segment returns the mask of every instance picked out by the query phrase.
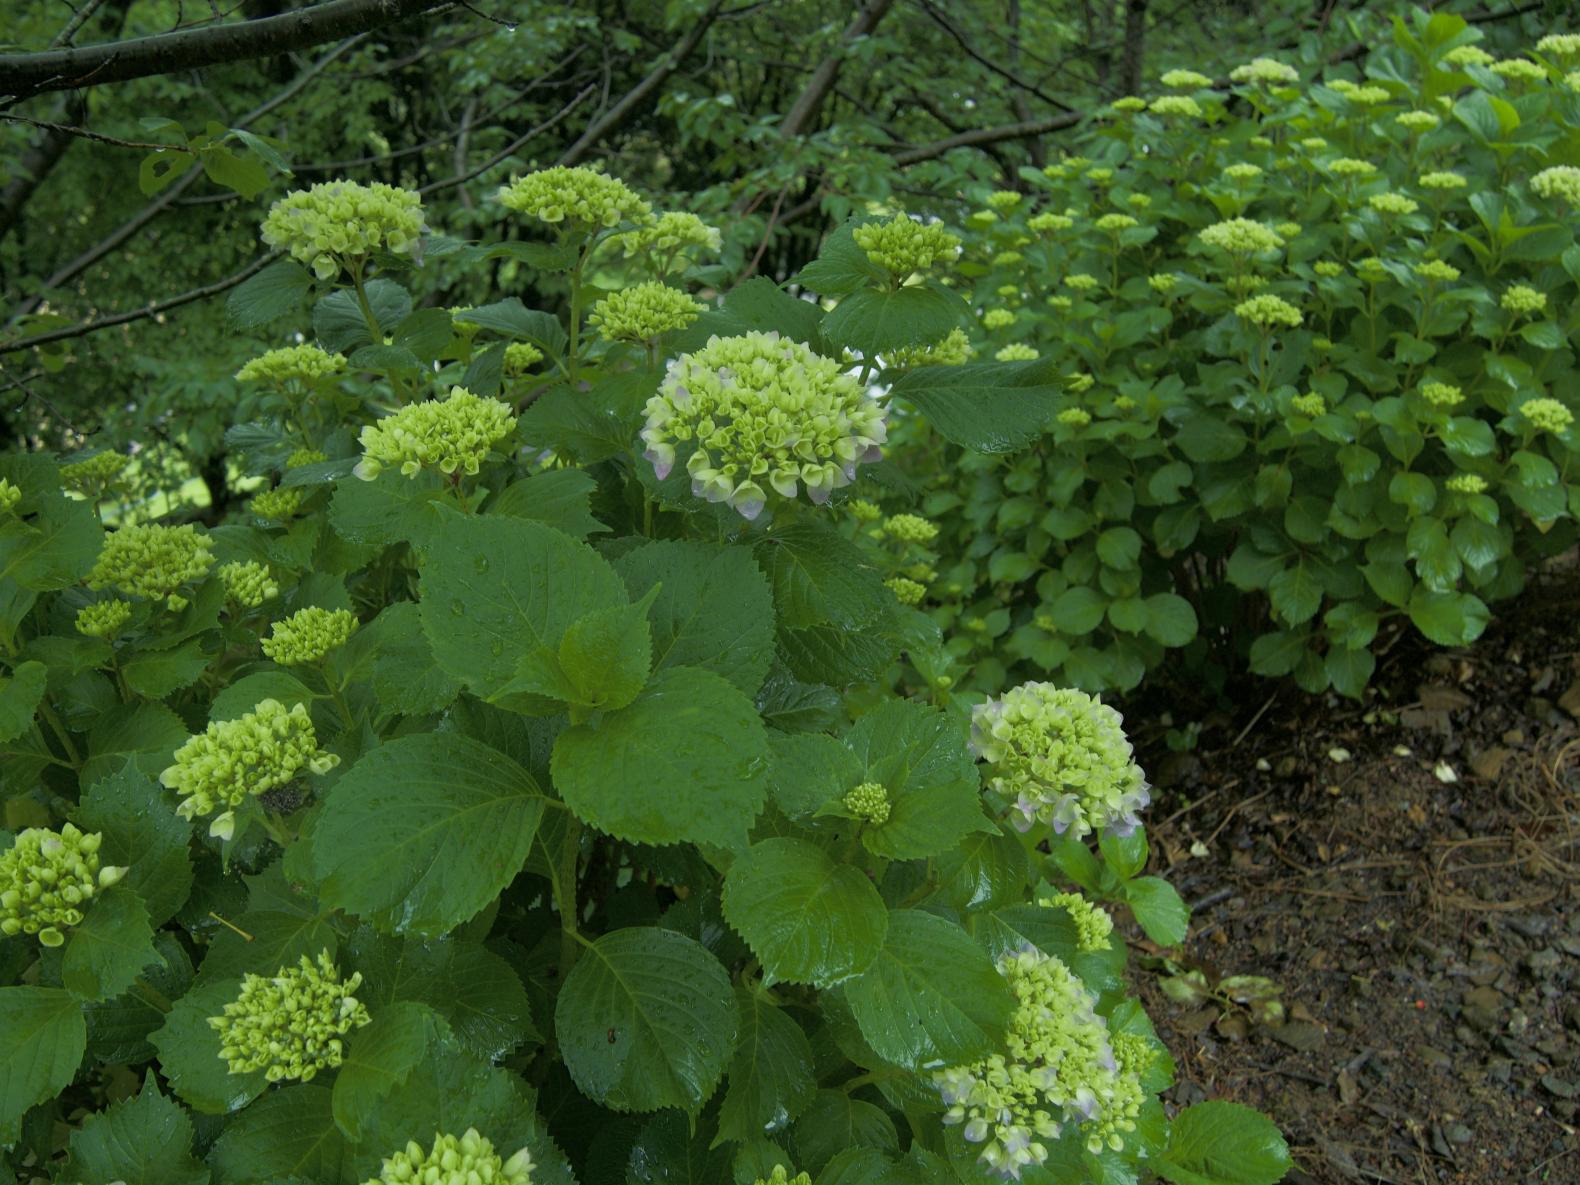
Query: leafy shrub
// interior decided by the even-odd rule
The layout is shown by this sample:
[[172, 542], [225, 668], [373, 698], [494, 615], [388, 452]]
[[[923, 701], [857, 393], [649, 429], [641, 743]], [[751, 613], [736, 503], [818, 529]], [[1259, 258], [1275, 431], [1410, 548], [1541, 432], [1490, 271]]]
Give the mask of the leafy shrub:
[[[901, 647], [928, 630], [831, 521], [885, 449], [886, 413], [840, 353], [914, 347], [960, 319], [957, 295], [873, 265], [846, 234], [809, 276], [845, 298], [828, 314], [757, 279], [705, 312], [684, 295], [677, 253], [705, 254], [715, 237], [680, 214], [659, 218], [622, 182], [584, 170], [526, 177], [499, 195], [531, 240], [469, 245], [427, 233], [412, 195], [337, 183], [276, 205], [266, 237], [288, 253], [230, 298], [236, 320], [257, 325], [291, 313], [313, 291], [312, 337], [242, 367], [242, 380], [274, 391], [276, 418], [231, 433], [267, 487], [225, 524], [99, 523], [97, 496], [67, 496], [57, 462], [38, 453], [0, 456], [0, 736], [6, 763], [7, 852], [0, 859], [0, 1140], [23, 1175], [63, 1181], [186, 1182], [795, 1182], [1171, 1180], [1272, 1183], [1289, 1161], [1267, 1119], [1227, 1102], [1163, 1112], [1173, 1064], [1122, 980], [1126, 952], [1102, 903], [1126, 906], [1156, 942], [1179, 942], [1188, 913], [1165, 881], [1144, 875], [1146, 785], [1114, 712], [1080, 693], [1032, 683], [974, 705], [931, 686], [915, 699], [884, 692]], [[424, 253], [472, 266], [509, 256], [563, 277], [570, 324], [508, 297], [473, 309], [418, 308], [404, 280]], [[950, 245], [898, 229], [878, 244], [887, 260]], [[928, 543], [928, 524], [897, 516], [885, 528], [908, 547]]]
[[964, 341], [945, 358], [909, 351], [890, 359], [897, 391], [951, 412], [916, 422], [899, 457], [927, 490], [920, 509], [941, 531], [923, 605], [949, 635], [947, 653], [985, 690], [1043, 672], [1087, 689], [1130, 688], [1174, 650], [1220, 677], [1231, 664], [1358, 697], [1374, 672], [1378, 631], [1398, 619], [1445, 646], [1472, 641], [1488, 622], [1488, 603], [1517, 593], [1532, 566], [1573, 542], [1579, 502], [1572, 346], [1580, 256], [1573, 229], [1580, 189], [1580, 65], [1572, 39], [1548, 38], [1527, 57], [1492, 62], [1457, 15], [1395, 20], [1394, 45], [1374, 53], [1363, 77], [1302, 86], [1277, 62], [1244, 71], [1226, 88], [1185, 71], [1164, 75], [1174, 93], [1116, 103], [1069, 158], [1042, 171], [1022, 169], [1026, 193], [996, 192], [965, 218], [962, 262], [977, 315], [969, 341], [980, 360], [945, 371], [917, 365], [963, 360]]

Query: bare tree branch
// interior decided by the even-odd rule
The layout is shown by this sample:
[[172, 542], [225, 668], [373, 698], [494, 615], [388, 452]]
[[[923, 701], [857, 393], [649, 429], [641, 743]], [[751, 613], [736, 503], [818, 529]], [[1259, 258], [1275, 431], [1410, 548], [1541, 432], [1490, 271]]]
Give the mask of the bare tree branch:
[[902, 150], [895, 154], [894, 159], [898, 165], [907, 166], [936, 158], [956, 148], [969, 147], [982, 147], [1007, 140], [1024, 139], [1073, 126], [1083, 118], [1076, 112], [1062, 112], [1045, 118], [971, 130], [930, 144]]
[[817, 67], [803, 90], [781, 121], [779, 131], [783, 137], [792, 138], [802, 135], [836, 82], [846, 52], [851, 45], [861, 38], [870, 35], [892, 6], [894, 0], [868, 0], [844, 31], [837, 46]]
[[0, 55], [0, 94], [21, 98], [49, 91], [124, 81], [146, 76], [272, 55], [335, 41], [449, 4], [451, 0], [332, 0], [311, 8], [256, 20], [216, 25], [81, 48], [62, 48], [33, 53]]

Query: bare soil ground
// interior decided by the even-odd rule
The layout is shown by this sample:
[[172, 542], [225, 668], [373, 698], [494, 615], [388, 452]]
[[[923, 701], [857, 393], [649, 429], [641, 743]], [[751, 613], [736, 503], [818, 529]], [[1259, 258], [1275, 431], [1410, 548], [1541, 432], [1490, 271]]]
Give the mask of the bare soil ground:
[[[1208, 1097], [1240, 1100], [1269, 1112], [1285, 1130], [1298, 1167], [1290, 1183], [1580, 1183], [1580, 658], [1580, 580], [1573, 572], [1545, 580], [1508, 607], [1475, 647], [1444, 655], [1402, 636], [1380, 663], [1376, 695], [1364, 704], [1322, 697], [1256, 683], [1243, 713], [1208, 715], [1195, 750], [1171, 754], [1158, 736], [1141, 736], [1144, 757], [1161, 788], [1150, 825], [1155, 861], [1196, 910], [1184, 947], [1142, 959], [1157, 972], [1139, 977], [1148, 1008], [1180, 1064], [1170, 1101], [1182, 1105]], [[1175, 726], [1193, 718], [1176, 706]]]

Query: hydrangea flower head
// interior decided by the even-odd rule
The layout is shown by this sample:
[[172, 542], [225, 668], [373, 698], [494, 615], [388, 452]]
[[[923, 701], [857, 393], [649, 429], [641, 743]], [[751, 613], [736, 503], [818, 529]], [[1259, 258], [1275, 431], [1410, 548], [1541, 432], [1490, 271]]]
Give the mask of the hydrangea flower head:
[[1491, 72], [1507, 80], [1530, 82], [1546, 81], [1547, 72], [1541, 65], [1524, 58], [1498, 60], [1489, 67]]
[[106, 450], [86, 459], [61, 466], [60, 473], [62, 482], [66, 489], [90, 497], [97, 496], [119, 479], [129, 462], [130, 458], [112, 450]]
[[1277, 296], [1265, 294], [1252, 297], [1236, 305], [1234, 311], [1236, 315], [1249, 322], [1263, 328], [1271, 328], [1275, 326], [1298, 327], [1302, 321], [1302, 316], [1298, 308]]
[[77, 612], [74, 623], [77, 631], [85, 636], [112, 639], [118, 635], [131, 618], [132, 607], [129, 602], [118, 599], [110, 599], [85, 606]]
[[1477, 474], [1456, 474], [1445, 481], [1445, 487], [1452, 492], [1469, 495], [1484, 493], [1488, 487], [1486, 480]]
[[491, 397], [479, 397], [461, 387], [453, 387], [448, 398], [410, 404], [361, 431], [360, 442], [364, 456], [353, 472], [364, 480], [373, 480], [385, 466], [397, 467], [403, 476], [413, 477], [424, 468], [433, 468], [448, 476], [462, 473], [475, 475], [491, 449], [513, 431], [517, 422], [508, 405]]
[[1206, 76], [1195, 71], [1186, 69], [1172, 69], [1162, 74], [1160, 80], [1164, 86], [1176, 89], [1202, 89], [1212, 86], [1212, 80]]
[[886, 519], [882, 528], [885, 535], [905, 543], [923, 545], [930, 543], [938, 537], [939, 529], [935, 524], [920, 516], [913, 514], [898, 514]]
[[1150, 112], [1163, 116], [1174, 116], [1186, 118], [1201, 118], [1204, 113], [1198, 102], [1192, 97], [1185, 95], [1164, 95], [1152, 100], [1148, 108]]
[[811, 1185], [811, 1179], [808, 1173], [802, 1172], [791, 1176], [788, 1169], [782, 1164], [776, 1164], [767, 1178], [758, 1178], [753, 1185]]
[[955, 327], [944, 339], [931, 345], [908, 347], [898, 349], [889, 354], [887, 361], [890, 367], [906, 369], [924, 366], [959, 365], [966, 363], [976, 352], [963, 328]]
[[95, 591], [110, 587], [125, 595], [165, 601], [176, 609], [186, 603], [177, 590], [204, 577], [213, 562], [212, 541], [194, 525], [129, 524], [107, 534], [101, 552], [86, 579], [87, 586]]
[[1259, 57], [1246, 64], [1237, 67], [1231, 71], [1230, 77], [1232, 81], [1239, 83], [1251, 82], [1272, 85], [1290, 85], [1298, 82], [1299, 76], [1296, 70], [1286, 64], [1267, 57]]
[[589, 321], [605, 339], [644, 342], [655, 340], [665, 333], [684, 328], [692, 323], [706, 309], [703, 304], [684, 292], [660, 282], [652, 281], [637, 284], [610, 294], [595, 303]]
[[414, 252], [425, 228], [421, 198], [417, 193], [377, 182], [365, 185], [344, 180], [323, 183], [289, 194], [272, 205], [262, 225], [263, 242], [287, 251], [294, 259], [310, 267], [321, 280], [332, 280], [346, 267], [357, 267], [368, 256], [380, 251], [398, 254]]
[[1038, 233], [1049, 233], [1054, 231], [1070, 229], [1074, 224], [1074, 220], [1070, 216], [1053, 212], [1044, 212], [1033, 216], [1027, 220], [1027, 228]]
[[1209, 225], [1198, 233], [1198, 238], [1205, 244], [1233, 255], [1246, 256], [1280, 248], [1284, 245], [1284, 240], [1274, 231], [1261, 223], [1245, 218], [1234, 218]]
[[1007, 327], [1015, 322], [1016, 314], [1013, 310], [1000, 308], [986, 310], [981, 319], [984, 327], [991, 330]]
[[774, 333], [751, 332], [738, 337], [712, 337], [703, 348], [673, 360], [657, 393], [645, 404], [646, 423], [641, 435], [658, 478], [663, 481], [677, 461], [677, 444], [693, 447], [686, 464], [694, 494], [714, 502], [726, 502], [748, 519], [756, 519], [771, 493], [793, 499], [801, 482], [814, 503], [823, 504], [834, 490], [854, 482], [857, 465], [878, 460], [886, 434], [883, 411], [869, 393], [837, 363]]
[[660, 214], [650, 222], [635, 230], [622, 233], [613, 240], [627, 257], [647, 254], [666, 264], [697, 250], [718, 251], [722, 245], [722, 233], [692, 213], [672, 211]]
[[1449, 408], [1457, 405], [1464, 399], [1460, 386], [1439, 382], [1426, 382], [1421, 385], [1420, 394], [1426, 402], [1436, 407]]
[[305, 703], [287, 709], [278, 700], [264, 699], [253, 710], [235, 719], [210, 723], [204, 733], [193, 736], [174, 752], [173, 764], [161, 772], [160, 782], [182, 796], [176, 812], [187, 820], [227, 807], [212, 824], [209, 834], [228, 839], [234, 832], [234, 808], [248, 798], [287, 784], [304, 771], [324, 773], [339, 764], [339, 756], [321, 751]]
[[320, 450], [308, 447], [302, 447], [294, 450], [290, 453], [285, 462], [285, 470], [291, 470], [325, 462], [329, 459], [326, 453]]
[[316, 965], [304, 954], [296, 967], [281, 967], [275, 976], [245, 975], [237, 998], [223, 1007], [222, 1016], [206, 1018], [208, 1025], [220, 1033], [220, 1057], [227, 1062], [229, 1074], [243, 1074], [262, 1071], [269, 1083], [293, 1079], [309, 1081], [321, 1070], [341, 1065], [346, 1033], [371, 1021], [367, 1009], [353, 994], [363, 979], [357, 972], [342, 982], [327, 949], [318, 954]]
[[1092, 419], [1091, 413], [1082, 408], [1072, 407], [1061, 410], [1056, 417], [1057, 422], [1072, 427], [1083, 427], [1089, 425]]
[[22, 492], [20, 488], [6, 478], [0, 478], [0, 515], [8, 515], [14, 512], [21, 502], [22, 498]]
[[1468, 183], [1465, 177], [1460, 174], [1449, 171], [1433, 171], [1421, 175], [1417, 180], [1423, 189], [1440, 190], [1462, 189], [1466, 187]]
[[1531, 178], [1531, 189], [1544, 198], [1563, 201], [1573, 206], [1580, 206], [1580, 166], [1555, 166], [1540, 171]]
[[1442, 122], [1436, 114], [1426, 111], [1414, 110], [1401, 113], [1395, 117], [1395, 122], [1401, 126], [1412, 132], [1422, 132], [1429, 131], [1437, 127]]
[[1134, 1130], [1140, 1099], [1121, 1085], [1121, 1073], [1105, 1020], [1094, 1011], [1095, 999], [1064, 963], [1028, 945], [1001, 956], [997, 966], [1011, 988], [1016, 1003], [1006, 1035], [1006, 1051], [975, 1063], [938, 1070], [932, 1075], [946, 1105], [945, 1124], [961, 1124], [965, 1140], [981, 1146], [977, 1162], [994, 1174], [1017, 1181], [1026, 1167], [1046, 1162], [1048, 1145], [1069, 1123], [1084, 1129], [1090, 1151], [1123, 1147], [1122, 1132]]
[[1379, 212], [1392, 215], [1409, 215], [1420, 209], [1418, 203], [1404, 195], [1391, 192], [1372, 194], [1368, 199], [1369, 205]]
[[1059, 907], [1065, 909], [1070, 916], [1076, 928], [1078, 950], [1088, 953], [1111, 948], [1110, 936], [1113, 930], [1113, 921], [1107, 911], [1089, 901], [1078, 892], [1067, 892], [1040, 899], [1038, 905], [1045, 908]]
[[98, 890], [118, 883], [127, 871], [125, 867], [101, 866], [99, 852], [103, 837], [97, 833], [84, 833], [68, 822], [58, 831], [32, 827], [19, 832], [10, 847], [0, 854], [0, 936], [35, 935], [43, 946], [60, 946], [65, 939], [61, 929], [81, 923], [84, 909]]
[[251, 499], [249, 505], [254, 514], [262, 518], [279, 522], [285, 522], [295, 515], [307, 493], [305, 487], [298, 486], [286, 487], [282, 486], [263, 490]]
[[992, 209], [1002, 212], [1013, 210], [1023, 201], [1025, 195], [1013, 190], [997, 190], [990, 194], [986, 200], [986, 204]]
[[544, 354], [537, 346], [526, 342], [513, 342], [506, 345], [502, 359], [502, 369], [504, 374], [511, 377], [518, 377], [526, 373], [543, 360]]
[[1004, 362], [1031, 361], [1039, 358], [1039, 352], [1033, 347], [1025, 343], [1012, 343], [1004, 346], [995, 352], [994, 356], [997, 361]]
[[890, 814], [890, 801], [887, 789], [881, 783], [863, 782], [845, 794], [842, 800], [843, 807], [857, 818], [879, 825], [885, 822]]
[[1483, 66], [1488, 65], [1494, 61], [1493, 55], [1475, 45], [1463, 45], [1451, 49], [1444, 54], [1442, 60], [1447, 64], [1455, 66], [1467, 66], [1472, 65]]
[[1371, 162], [1354, 158], [1342, 157], [1334, 160], [1328, 166], [1329, 171], [1336, 176], [1347, 177], [1368, 176], [1376, 172], [1376, 166]]
[[1517, 284], [1509, 287], [1500, 297], [1500, 305], [1502, 309], [1520, 316], [1533, 316], [1544, 312], [1546, 307], [1546, 295], [1527, 285]]
[[621, 181], [593, 168], [578, 166], [556, 166], [528, 174], [509, 183], [498, 190], [498, 198], [506, 208], [550, 224], [565, 224], [582, 232], [617, 226], [623, 222], [646, 223], [651, 213], [649, 204]]
[[1239, 162], [1225, 167], [1222, 174], [1233, 182], [1244, 183], [1252, 181], [1260, 177], [1264, 171], [1260, 166], [1246, 162]]
[[873, 522], [882, 517], [882, 510], [877, 504], [865, 499], [852, 499], [847, 505], [848, 510], [854, 519], [859, 522]]
[[346, 366], [346, 358], [338, 353], [331, 354], [315, 345], [305, 344], [274, 349], [248, 361], [236, 372], [236, 380], [246, 382], [269, 382], [281, 385], [292, 382], [307, 384], [330, 378], [343, 372]]
[[261, 645], [264, 654], [279, 665], [286, 666], [315, 663], [346, 642], [359, 626], [358, 618], [349, 610], [310, 606], [298, 610], [287, 618], [272, 624], [270, 637], [262, 640]]
[[910, 606], [918, 605], [925, 599], [927, 590], [925, 585], [905, 576], [894, 576], [886, 579], [884, 583], [901, 603]]
[[1128, 114], [1144, 111], [1148, 105], [1146, 100], [1136, 96], [1126, 96], [1112, 102], [1110, 106], [1113, 111]]
[[1065, 277], [1063, 281], [1064, 285], [1078, 292], [1084, 292], [1093, 291], [1100, 287], [1100, 283], [1095, 276], [1087, 273], [1071, 273]]
[[279, 588], [266, 565], [256, 561], [232, 561], [220, 566], [216, 573], [225, 589], [227, 600], [240, 607], [249, 609], [258, 608], [266, 601], [279, 595]]
[[495, 1151], [492, 1143], [474, 1128], [469, 1128], [461, 1137], [437, 1133], [427, 1153], [413, 1140], [403, 1150], [384, 1158], [380, 1174], [363, 1185], [532, 1185], [533, 1162], [528, 1149], [523, 1147], [508, 1159], [502, 1159]]
[[1327, 410], [1325, 398], [1319, 393], [1312, 392], [1291, 397], [1291, 406], [1294, 411], [1310, 418], [1317, 418], [1324, 414]]
[[1078, 837], [1105, 828], [1119, 835], [1129, 835], [1140, 822], [1138, 812], [1150, 802], [1149, 791], [1117, 712], [1087, 694], [1032, 681], [1007, 691], [1002, 697], [977, 706], [972, 713], [972, 747], [989, 764], [990, 788], [1013, 803], [1011, 818], [1017, 829], [1028, 830], [1037, 822], [1050, 824], [1057, 833], [1071, 832]]
[[[856, 227], [852, 232], [854, 240], [872, 262], [898, 276], [906, 276], [931, 268], [936, 261], [952, 261], [959, 252], [960, 239], [935, 223], [925, 223], [901, 214], [886, 222], [875, 222]], [[1017, 204], [1022, 196], [1011, 191], [1000, 191], [1012, 194]]]
[[1442, 260], [1429, 260], [1413, 265], [1413, 273], [1433, 282], [1451, 282], [1460, 279], [1461, 272], [1456, 268]]
[[1517, 410], [1537, 430], [1560, 434], [1568, 429], [1574, 423], [1574, 413], [1566, 406], [1554, 398], [1540, 397], [1525, 401]]
[[1148, 285], [1155, 292], [1166, 295], [1174, 290], [1178, 282], [1178, 276], [1174, 273], [1157, 273], [1148, 277]]
[[1138, 220], [1132, 216], [1121, 213], [1109, 213], [1098, 218], [1093, 224], [1097, 229], [1106, 233], [1115, 234], [1139, 225]]
[[1537, 43], [1536, 48], [1538, 52], [1557, 57], [1580, 57], [1580, 33], [1545, 34]]

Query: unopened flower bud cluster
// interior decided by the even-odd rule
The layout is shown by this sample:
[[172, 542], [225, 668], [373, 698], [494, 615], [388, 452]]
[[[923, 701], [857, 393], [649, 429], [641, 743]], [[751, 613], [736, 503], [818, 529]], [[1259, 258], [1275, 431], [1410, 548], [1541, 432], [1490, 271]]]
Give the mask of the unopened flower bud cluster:
[[496, 1153], [491, 1142], [474, 1128], [469, 1128], [463, 1135], [437, 1134], [431, 1147], [426, 1151], [415, 1141], [409, 1142], [404, 1150], [385, 1158], [379, 1175], [364, 1185], [531, 1185], [534, 1165], [527, 1148], [523, 1147], [506, 1160]]
[[576, 166], [557, 166], [528, 174], [502, 187], [497, 196], [506, 208], [550, 224], [568, 223], [580, 229], [610, 228], [624, 222], [644, 222], [650, 215], [650, 205], [621, 181], [592, 168]]
[[1278, 296], [1263, 294], [1248, 299], [1236, 305], [1234, 312], [1241, 318], [1262, 328], [1271, 328], [1276, 326], [1297, 327], [1302, 323], [1302, 315], [1296, 307]]
[[1285, 244], [1282, 237], [1265, 225], [1245, 218], [1234, 218], [1209, 225], [1199, 232], [1197, 237], [1204, 243], [1234, 255], [1246, 256], [1280, 248]]
[[363, 977], [357, 972], [342, 982], [327, 949], [319, 953], [316, 966], [304, 954], [296, 967], [282, 967], [275, 976], [245, 975], [237, 999], [224, 1005], [222, 1015], [208, 1018], [207, 1023], [220, 1034], [220, 1053], [232, 1075], [262, 1071], [269, 1082], [297, 1079], [309, 1082], [319, 1070], [339, 1066], [344, 1058], [344, 1036], [354, 1028], [368, 1024], [371, 1019], [365, 1006], [353, 996]]
[[924, 366], [959, 365], [966, 363], [974, 356], [975, 351], [966, 332], [958, 326], [939, 342], [930, 345], [900, 348], [888, 355], [888, 366], [898, 369], [909, 369]]
[[854, 817], [879, 825], [887, 821], [891, 810], [889, 794], [885, 786], [875, 782], [863, 782], [846, 793], [842, 800], [843, 807]]
[[266, 657], [283, 666], [315, 663], [346, 642], [359, 625], [356, 615], [347, 609], [326, 609], [315, 605], [298, 610], [286, 619], [272, 623], [271, 636], [260, 641]]
[[921, 222], [900, 214], [887, 222], [865, 224], [854, 229], [853, 236], [857, 244], [872, 262], [898, 276], [905, 276], [930, 268], [938, 261], [951, 262], [959, 253], [960, 239], [937, 224]]
[[353, 472], [363, 480], [372, 480], [386, 467], [398, 468], [403, 476], [412, 477], [426, 467], [448, 475], [460, 473], [475, 475], [491, 449], [514, 430], [517, 421], [507, 404], [493, 398], [476, 396], [462, 387], [453, 387], [448, 398], [410, 404], [362, 430], [359, 438], [364, 457]]
[[291, 518], [299, 509], [307, 491], [303, 486], [282, 487], [263, 490], [252, 498], [249, 505], [254, 514], [262, 518], [283, 522]]
[[227, 601], [243, 608], [258, 608], [266, 601], [279, 595], [279, 588], [266, 565], [256, 561], [232, 561], [220, 566], [217, 575], [225, 589]]
[[62, 482], [66, 489], [86, 495], [97, 495], [120, 478], [129, 462], [129, 458], [114, 451], [104, 451], [84, 460], [62, 466], [60, 472]]
[[186, 601], [177, 593], [183, 586], [201, 579], [213, 563], [212, 541], [194, 525], [130, 524], [107, 534], [101, 552], [86, 579], [88, 587], [95, 590], [111, 588], [125, 595], [164, 601], [179, 609]]
[[13, 514], [22, 501], [22, 491], [17, 485], [4, 478], [0, 478], [0, 515]]
[[61, 929], [81, 923], [84, 910], [98, 890], [115, 884], [125, 875], [125, 867], [100, 866], [101, 834], [83, 832], [68, 822], [58, 831], [29, 827], [18, 834], [10, 848], [0, 854], [0, 935], [11, 937], [21, 934], [35, 935], [44, 946], [60, 946], [65, 939]]
[[355, 267], [366, 256], [382, 251], [398, 254], [411, 252], [420, 241], [424, 226], [421, 198], [417, 193], [377, 182], [365, 185], [345, 180], [323, 183], [289, 194], [272, 205], [261, 227], [264, 243], [287, 250], [294, 259], [310, 267], [321, 280], [335, 279], [348, 263]]
[[307, 384], [329, 378], [344, 371], [347, 359], [339, 353], [330, 354], [316, 345], [306, 344], [274, 349], [248, 361], [236, 373], [236, 379], [245, 382], [268, 382], [282, 385], [292, 382]]
[[753, 1185], [811, 1185], [811, 1177], [804, 1171], [791, 1176], [788, 1169], [782, 1164], [776, 1164], [768, 1177], [757, 1179]]
[[526, 373], [543, 360], [544, 356], [541, 350], [535, 345], [525, 342], [513, 342], [506, 345], [502, 359], [502, 370], [507, 377], [519, 377]]
[[1089, 901], [1079, 893], [1067, 892], [1040, 899], [1038, 905], [1047, 908], [1058, 907], [1066, 910], [1076, 927], [1078, 950], [1085, 952], [1094, 952], [1111, 948], [1110, 936], [1113, 930], [1113, 921], [1107, 911]]
[[687, 327], [704, 311], [705, 306], [690, 295], [661, 282], [651, 281], [634, 285], [606, 296], [594, 305], [589, 320], [604, 339], [643, 342], [655, 340], [662, 334]]
[[110, 599], [85, 606], [77, 612], [74, 624], [78, 632], [86, 636], [110, 639], [118, 635], [129, 621], [132, 613], [132, 607], [129, 602], [118, 599]]

